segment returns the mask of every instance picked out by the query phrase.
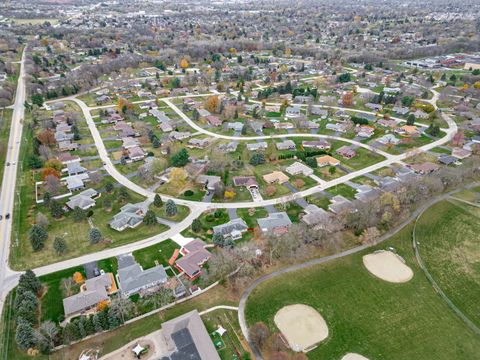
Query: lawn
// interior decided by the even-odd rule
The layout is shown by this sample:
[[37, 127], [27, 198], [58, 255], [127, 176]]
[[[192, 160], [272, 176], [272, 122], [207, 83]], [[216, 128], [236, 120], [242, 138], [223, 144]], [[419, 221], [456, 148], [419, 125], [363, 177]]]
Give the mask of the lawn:
[[259, 321], [264, 321], [272, 331], [277, 331], [272, 319], [276, 312], [285, 305], [299, 303], [310, 305], [319, 311], [325, 319], [329, 328], [329, 337], [315, 349], [308, 353], [308, 359], [340, 359], [346, 352], [355, 352], [363, 355], [372, 360], [381, 359], [397, 360], [434, 359], [438, 360], [467, 359], [478, 358], [480, 339], [458, 318], [451, 311], [435, 292], [417, 265], [411, 247], [411, 224], [378, 248], [393, 246], [405, 258], [406, 262], [414, 271], [415, 275], [408, 283], [400, 284], [387, 283], [369, 274], [363, 266], [362, 256], [372, 251], [371, 249], [320, 265], [280, 276], [263, 283], [254, 291], [248, 300], [246, 310], [247, 321], [250, 326]]
[[356, 199], [355, 198], [356, 190], [350, 186], [345, 184], [340, 184], [329, 188], [325, 190], [334, 196], [336, 195], [340, 195], [350, 200]]
[[138, 250], [134, 251], [133, 254], [137, 262], [145, 269], [151, 268], [155, 266], [157, 261], [161, 265], [165, 267], [169, 266], [168, 261], [174, 252], [175, 249], [179, 249], [181, 247], [173, 241], [169, 239], [163, 242]]
[[480, 209], [457, 201], [444, 201], [435, 205], [422, 215], [417, 225], [416, 233], [420, 254], [428, 270], [434, 279], [449, 298], [471, 321], [480, 327], [480, 314], [478, 310], [478, 302], [480, 298], [480, 245], [479, 241], [480, 227]]
[[0, 185], [3, 180], [3, 176], [5, 164], [5, 157], [6, 159], [8, 141], [10, 130], [10, 126], [12, 118], [12, 110], [8, 109], [2, 109], [0, 112]]

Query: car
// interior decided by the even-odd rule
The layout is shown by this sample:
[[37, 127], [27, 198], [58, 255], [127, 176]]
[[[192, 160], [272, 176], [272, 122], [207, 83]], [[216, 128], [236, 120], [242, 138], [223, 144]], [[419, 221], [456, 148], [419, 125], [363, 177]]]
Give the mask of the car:
[[2, 214], [1, 216], [0, 214], [0, 220], [4, 219], [3, 218]]
[[8, 163], [5, 165], [10, 166], [10, 162], [6, 162]]
[[6, 219], [9, 219], [10, 217], [10, 213], [7, 213], [5, 216]]
[[93, 271], [94, 277], [96, 277], [100, 276], [100, 272], [98, 268], [95, 268]]

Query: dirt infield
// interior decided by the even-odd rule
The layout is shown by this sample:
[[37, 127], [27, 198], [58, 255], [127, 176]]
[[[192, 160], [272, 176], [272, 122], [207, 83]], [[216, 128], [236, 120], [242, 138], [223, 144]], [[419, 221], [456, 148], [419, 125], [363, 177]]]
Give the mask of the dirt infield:
[[361, 355], [354, 353], [347, 353], [347, 354], [343, 356], [341, 360], [369, 360], [369, 359]]
[[377, 277], [383, 280], [394, 283], [401, 283], [408, 282], [413, 276], [413, 270], [405, 264], [403, 259], [398, 255], [390, 251], [378, 251], [374, 253], [363, 256], [363, 262], [368, 271]]
[[283, 307], [277, 312], [274, 318], [274, 322], [281, 332], [283, 336], [292, 350], [298, 352], [302, 351], [306, 352], [312, 349], [323, 340], [327, 338], [329, 333], [327, 324], [321, 315], [313, 308], [309, 306], [301, 304], [296, 304]]

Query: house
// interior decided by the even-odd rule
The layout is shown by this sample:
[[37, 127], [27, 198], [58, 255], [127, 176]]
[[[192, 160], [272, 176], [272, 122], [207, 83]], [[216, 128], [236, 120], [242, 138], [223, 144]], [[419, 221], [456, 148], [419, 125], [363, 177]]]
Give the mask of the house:
[[326, 129], [329, 130], [337, 132], [343, 133], [347, 132], [347, 124], [341, 123], [327, 123], [326, 125]]
[[82, 285], [79, 293], [63, 299], [63, 305], [65, 317], [70, 317], [74, 315], [80, 314], [96, 307], [99, 303], [110, 300], [109, 295], [112, 289], [116, 289], [113, 277], [111, 273], [105, 273], [105, 274], [86, 280], [84, 284]]
[[78, 207], [83, 210], [86, 210], [96, 205], [95, 198], [99, 195], [97, 191], [93, 189], [87, 189], [76, 195], [72, 196], [66, 204], [69, 208], [73, 210], [74, 208]]
[[401, 139], [397, 139], [393, 134], [387, 134], [377, 139], [378, 142], [384, 145], [395, 145], [399, 143]]
[[128, 158], [133, 162], [143, 160], [146, 155], [142, 148], [139, 146], [135, 146], [127, 149]]
[[365, 125], [357, 125], [355, 128], [355, 132], [358, 137], [367, 138], [371, 138], [369, 137], [373, 136], [375, 128], [371, 126]]
[[211, 115], [211, 114], [208, 110], [204, 109], [197, 109], [197, 111], [199, 115], [200, 118], [205, 118]]
[[320, 156], [316, 158], [317, 163], [318, 167], [331, 166], [336, 166], [340, 164], [340, 161], [329, 155], [323, 155], [325, 156]]
[[216, 184], [221, 183], [221, 177], [217, 176], [209, 175], [200, 175], [196, 178], [196, 182], [200, 184], [204, 185], [205, 189], [209, 190], [210, 191], [214, 191], [216, 187]]
[[183, 256], [175, 262], [175, 266], [179, 271], [183, 273], [191, 280], [195, 279], [201, 275], [201, 267], [209, 260], [211, 256], [210, 252], [205, 249], [205, 243], [199, 239], [195, 239], [181, 248], [180, 252]]
[[237, 132], [241, 132], [244, 126], [244, 124], [240, 122], [232, 122], [234, 123], [229, 122], [228, 124], [227, 122], [227, 129], [231, 129]]
[[62, 131], [56, 131], [55, 134], [55, 140], [58, 142], [68, 141], [72, 140], [74, 136], [73, 134], [69, 134]]
[[269, 184], [276, 183], [281, 184], [287, 182], [289, 179], [289, 177], [282, 172], [280, 171], [275, 171], [271, 173], [264, 175], [263, 176], [264, 181]]
[[118, 231], [122, 231], [128, 228], [134, 228], [141, 224], [146, 213], [148, 209], [148, 203], [144, 202], [141, 202], [136, 204], [132, 204], [128, 203], [121, 208], [119, 213], [115, 215], [109, 223], [110, 227]]
[[400, 115], [404, 115], [408, 114], [409, 110], [409, 108], [405, 107], [398, 106], [394, 106], [392, 110], [394, 112]]
[[331, 144], [330, 143], [326, 141], [319, 140], [317, 141], [302, 141], [302, 147], [305, 148], [311, 148], [319, 150], [328, 150], [331, 148]]
[[304, 121], [300, 121], [299, 126], [300, 129], [308, 129], [312, 130], [319, 129], [320, 125], [317, 123], [313, 121], [307, 120], [302, 120]]
[[206, 119], [209, 123], [211, 125], [217, 127], [222, 125], [222, 121], [217, 117], [213, 115], [210, 115], [206, 117]]
[[139, 143], [137, 139], [135, 138], [129, 137], [125, 137], [121, 139], [122, 141], [122, 146], [124, 149], [128, 149], [139, 146]]
[[313, 204], [309, 204], [304, 210], [305, 214], [302, 216], [301, 221], [307, 225], [312, 226], [317, 225], [321, 223], [327, 224], [331, 219], [331, 214], [329, 213], [325, 210]]
[[172, 131], [169, 135], [169, 139], [173, 141], [180, 141], [190, 137], [192, 133], [188, 132], [184, 132]]
[[450, 155], [441, 155], [438, 159], [439, 162], [445, 165], [457, 164], [458, 162], [458, 158], [455, 157]]
[[262, 142], [251, 143], [247, 143], [246, 145], [248, 150], [251, 151], [258, 151], [262, 150], [267, 149], [268, 145], [266, 142], [262, 141]]
[[123, 297], [128, 297], [134, 294], [156, 287], [160, 286], [166, 283], [168, 279], [168, 277], [163, 266], [161, 265], [157, 265], [151, 268], [144, 270], [135, 260], [132, 254], [123, 255], [117, 256], [118, 264], [117, 278], [120, 290]]
[[398, 123], [394, 120], [382, 119], [379, 119], [377, 123], [382, 126], [393, 129], [396, 128], [397, 124]]
[[248, 227], [245, 221], [241, 218], [236, 218], [226, 223], [216, 226], [212, 228], [214, 234], [221, 234], [225, 238], [229, 238], [233, 240], [241, 239], [243, 233], [247, 231]]
[[415, 136], [419, 136], [420, 134], [416, 126], [412, 125], [405, 125], [395, 129], [395, 133], [396, 133], [402, 136], [409, 136], [407, 137]]
[[233, 141], [226, 144], [221, 144], [219, 145], [219, 149], [226, 152], [234, 152], [236, 151], [238, 146], [238, 142], [237, 141]]
[[86, 173], [87, 171], [87, 169], [83, 167], [80, 163], [80, 161], [75, 161], [77, 162], [69, 162], [67, 165], [67, 166], [66, 170], [69, 176], [71, 176]]
[[313, 170], [311, 168], [304, 164], [297, 161], [296, 161], [285, 169], [287, 173], [288, 173], [293, 176], [300, 174], [304, 175], [305, 176], [309, 176], [313, 174]]
[[429, 162], [424, 162], [426, 163], [418, 164], [413, 164], [408, 167], [416, 173], [422, 175], [431, 173], [437, 170], [438, 170], [439, 166], [433, 163]]
[[239, 187], [245, 187], [249, 188], [251, 187], [258, 188], [258, 184], [254, 176], [236, 176], [234, 177], [233, 178], [233, 182], [234, 186]]
[[366, 103], [365, 106], [366, 107], [373, 110], [378, 111], [382, 110], [383, 108], [383, 106], [379, 104], [371, 103]]
[[460, 148], [453, 148], [452, 151], [452, 156], [453, 156], [459, 159], [464, 159], [469, 157], [472, 153], [472, 151], [466, 149]]
[[88, 178], [89, 180], [88, 174], [84, 173], [80, 174], [66, 177], [64, 180], [69, 191], [77, 191], [85, 188], [84, 180], [85, 182]]
[[315, 115], [319, 116], [323, 119], [327, 117], [328, 115], [328, 111], [327, 109], [323, 109], [317, 106], [313, 106], [311, 109], [311, 115]]
[[285, 113], [285, 117], [288, 118], [292, 118], [299, 117], [301, 114], [301, 108], [298, 106], [290, 106], [286, 108]]
[[275, 213], [270, 213], [268, 217], [264, 218], [257, 219], [257, 222], [261, 231], [265, 233], [272, 232], [276, 234], [280, 234], [288, 232], [288, 228], [292, 223], [286, 212], [277, 212]]
[[57, 160], [61, 162], [61, 163], [65, 165], [72, 162], [76, 162], [80, 161], [80, 157], [75, 155], [71, 155], [70, 153], [62, 153], [57, 156]]
[[379, 198], [381, 192], [380, 190], [376, 188], [372, 188], [371, 186], [367, 185], [361, 185], [356, 188], [355, 198], [363, 202], [369, 202], [374, 200], [375, 199]]
[[296, 145], [294, 141], [292, 140], [287, 139], [285, 140], [281, 141], [283, 142], [276, 143], [276, 146], [278, 150], [296, 150]]
[[193, 148], [203, 149], [207, 147], [210, 143], [210, 142], [209, 138], [201, 138], [203, 139], [196, 138], [192, 138], [188, 140], [187, 145], [188, 147]]
[[105, 95], [101, 95], [96, 98], [96, 103], [99, 104], [103, 104], [109, 102], [111, 100], [109, 96]]
[[346, 159], [350, 159], [356, 156], [356, 152], [352, 146], [343, 146], [336, 150], [336, 153]]
[[429, 114], [424, 111], [420, 109], [418, 109], [412, 114], [416, 117], [414, 118], [427, 119], [429, 115]]
[[294, 125], [292, 123], [288, 122], [275, 122], [274, 124], [274, 128], [278, 130], [283, 130], [294, 129]]
[[330, 199], [331, 202], [328, 207], [329, 211], [333, 212], [335, 214], [339, 214], [345, 211], [348, 211], [352, 209], [353, 205], [351, 201], [340, 195], [337, 195]]
[[197, 310], [193, 310], [178, 317], [163, 323], [159, 341], [166, 344], [166, 351], [170, 354], [160, 358], [160, 360], [192, 359], [193, 360], [220, 360], [220, 357], [203, 323]]

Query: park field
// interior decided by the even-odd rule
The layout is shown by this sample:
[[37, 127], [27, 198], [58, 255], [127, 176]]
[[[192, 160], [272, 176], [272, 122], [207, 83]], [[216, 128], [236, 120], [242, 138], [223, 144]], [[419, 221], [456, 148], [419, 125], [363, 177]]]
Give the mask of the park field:
[[377, 245], [377, 250], [392, 247], [405, 259], [407, 265], [412, 268], [414, 275], [409, 282], [398, 284], [388, 283], [370, 274], [363, 265], [362, 257], [376, 248], [370, 249], [323, 264], [314, 266], [271, 279], [259, 285], [249, 297], [246, 308], [247, 323], [250, 327], [257, 322], [262, 321], [274, 332], [278, 331], [274, 324], [273, 319], [277, 311], [287, 305], [299, 303], [312, 306], [323, 316], [329, 328], [329, 336], [315, 349], [307, 353], [308, 359], [324, 359], [339, 360], [348, 352], [358, 353], [372, 360], [382, 359], [397, 360], [417, 360], [429, 359], [446, 360], [479, 358], [480, 340], [450, 309], [435, 292], [417, 264], [413, 253], [411, 233], [414, 225], [409, 225], [396, 235], [384, 243]]
[[478, 307], [480, 296], [480, 244], [479, 240], [480, 228], [480, 208], [457, 201], [444, 201], [435, 205], [426, 211], [418, 221], [416, 231], [416, 239], [419, 244], [419, 253], [427, 269], [433, 278], [451, 301], [457, 307], [478, 327], [480, 327], [480, 313]]

